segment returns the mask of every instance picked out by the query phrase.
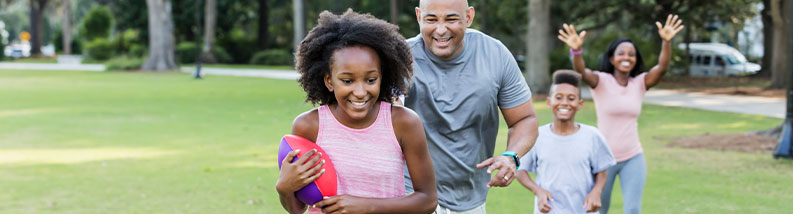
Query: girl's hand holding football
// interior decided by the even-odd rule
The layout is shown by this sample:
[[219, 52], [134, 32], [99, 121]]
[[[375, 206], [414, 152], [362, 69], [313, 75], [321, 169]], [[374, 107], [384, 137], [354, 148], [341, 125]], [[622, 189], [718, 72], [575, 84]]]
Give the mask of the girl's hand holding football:
[[320, 160], [322, 153], [315, 154], [317, 150], [312, 150], [306, 153], [296, 160], [292, 162], [290, 162], [301, 150], [295, 150], [290, 152], [289, 152], [283, 160], [279, 176], [276, 185], [276, 190], [283, 194], [291, 194], [319, 178], [325, 171], [322, 167], [324, 164], [324, 160]]

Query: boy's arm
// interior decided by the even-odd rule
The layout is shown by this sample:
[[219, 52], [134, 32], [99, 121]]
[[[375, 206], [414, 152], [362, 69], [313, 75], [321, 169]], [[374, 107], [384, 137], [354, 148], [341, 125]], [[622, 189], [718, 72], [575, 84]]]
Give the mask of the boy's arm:
[[607, 178], [607, 171], [603, 170], [595, 175], [595, 182], [593, 188], [587, 196], [584, 203], [584, 208], [589, 212], [594, 212], [599, 210], [601, 206], [601, 199], [600, 201], [602, 191], [605, 186]]
[[534, 193], [537, 198], [537, 205], [540, 209], [540, 211], [544, 213], [549, 212], [552, 208], [548, 202], [548, 201], [552, 202], [554, 201], [552, 195], [546, 190], [540, 187], [532, 180], [527, 171], [523, 170], [518, 170], [517, 177], [518, 181], [525, 187]]

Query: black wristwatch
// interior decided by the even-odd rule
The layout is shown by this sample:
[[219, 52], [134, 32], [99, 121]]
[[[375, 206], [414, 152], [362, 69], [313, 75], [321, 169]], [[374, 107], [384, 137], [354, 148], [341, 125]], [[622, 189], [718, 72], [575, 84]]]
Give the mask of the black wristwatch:
[[515, 163], [516, 167], [516, 170], [519, 167], [520, 163], [520, 159], [517, 154], [517, 153], [510, 151], [506, 151], [502, 153], [501, 154], [501, 155], [513, 157], [512, 158]]

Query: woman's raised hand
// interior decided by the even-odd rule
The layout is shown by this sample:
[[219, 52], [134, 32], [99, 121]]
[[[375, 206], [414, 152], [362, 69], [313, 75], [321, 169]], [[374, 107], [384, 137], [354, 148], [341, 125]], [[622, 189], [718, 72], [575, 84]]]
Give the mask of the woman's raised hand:
[[581, 47], [583, 44], [584, 39], [586, 35], [586, 31], [581, 31], [580, 35], [576, 32], [574, 27], [573, 25], [569, 25], [565, 23], [564, 25], [563, 23], [563, 29], [560, 29], [557, 38], [565, 43], [574, 50], [578, 51]]
[[656, 26], [658, 27], [658, 31], [659, 35], [662, 39], [666, 41], [670, 41], [676, 34], [684, 28], [682, 24], [682, 19], [679, 19], [677, 15], [674, 15], [670, 14], [667, 19], [664, 25], [662, 26], [661, 22], [656, 22]]

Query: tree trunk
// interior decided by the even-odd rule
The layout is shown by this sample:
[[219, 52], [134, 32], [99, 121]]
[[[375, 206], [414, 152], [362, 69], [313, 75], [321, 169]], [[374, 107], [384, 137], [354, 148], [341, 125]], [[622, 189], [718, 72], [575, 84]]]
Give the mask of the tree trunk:
[[[782, 135], [782, 131], [785, 124], [791, 118], [788, 118], [779, 125], [767, 130], [754, 131], [750, 131], [749, 134], [754, 134], [768, 136], [779, 139]], [[789, 37], [786, 41], [790, 48], [788, 49], [787, 60], [789, 62], [793, 61], [793, 37]], [[771, 0], [763, 0], [765, 8], [763, 12], [763, 16], [764, 28], [770, 28], [770, 26], [766, 24], [766, 12], [769, 8], [770, 2], [774, 2]], [[793, 30], [793, 15], [787, 15], [787, 27], [789, 31], [792, 35], [793, 33], [789, 30]], [[787, 5], [781, 5], [787, 7], [786, 11], [793, 11], [793, 2], [788, 2]], [[791, 109], [790, 100], [787, 100], [788, 104], [787, 108], [788, 115], [793, 109]], [[793, 66], [788, 67], [788, 72], [793, 74]], [[793, 86], [789, 85], [788, 88], [788, 93], [793, 90]], [[769, 47], [767, 42], [763, 42], [766, 44], [766, 50]], [[790, 99], [792, 96], [788, 95], [787, 99]], [[767, 54], [764, 58], [769, 58]], [[764, 34], [767, 32], [764, 30]], [[766, 35], [765, 38], [769, 38]], [[783, 140], [780, 138], [780, 142]]]
[[62, 27], [63, 49], [63, 54], [67, 55], [71, 54], [71, 4], [72, 0], [63, 0], [62, 3], [63, 4], [62, 8], [63, 12]]
[[47, 0], [30, 0], [30, 10], [31, 8], [30, 18], [31, 44], [31, 48], [30, 52], [32, 56], [41, 54], [41, 48], [43, 44], [43, 14], [47, 4]]
[[205, 12], [204, 35], [204, 42], [200, 58], [201, 62], [208, 63], [217, 63], [216, 57], [214, 56], [215, 34], [217, 12], [216, 5], [216, 0], [206, 0], [205, 5]]
[[527, 45], [526, 78], [532, 91], [536, 94], [547, 94], [550, 82], [549, 67], [550, 33], [550, 0], [529, 0], [529, 20]]
[[395, 25], [398, 25], [398, 5], [397, 0], [390, 0], [390, 22]]
[[771, 77], [771, 59], [773, 55], [773, 47], [772, 49], [773, 41], [773, 24], [771, 16], [771, 4], [772, 0], [763, 0], [763, 4], [764, 8], [761, 12], [761, 18], [763, 25], [763, 42], [764, 52], [761, 64], [762, 70], [756, 75], [762, 77]]
[[773, 48], [771, 59], [771, 70], [772, 74], [771, 81], [771, 86], [768, 88], [786, 88], [791, 83], [789, 67], [790, 63], [787, 59], [787, 55], [790, 54], [788, 44], [788, 30], [785, 21], [785, 16], [789, 14], [783, 13], [785, 6], [790, 3], [789, 1], [779, 0], [771, 0], [771, 17], [773, 25], [773, 43], [771, 47]]
[[269, 0], [259, 0], [259, 11], [258, 30], [257, 47], [259, 51], [268, 49], [269, 35], [269, 21], [268, 23], [269, 10], [267, 2]]
[[294, 16], [293, 23], [294, 34], [293, 41], [294, 51], [297, 51], [300, 44], [305, 35], [305, 17], [303, 5], [303, 0], [293, 0], [293, 12]]
[[146, 0], [148, 12], [149, 26], [149, 55], [142, 67], [143, 70], [168, 71], [177, 68], [174, 58], [174, 45], [173, 24], [171, 10], [172, 12], [171, 0]]

